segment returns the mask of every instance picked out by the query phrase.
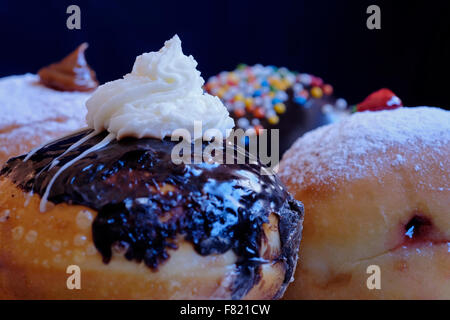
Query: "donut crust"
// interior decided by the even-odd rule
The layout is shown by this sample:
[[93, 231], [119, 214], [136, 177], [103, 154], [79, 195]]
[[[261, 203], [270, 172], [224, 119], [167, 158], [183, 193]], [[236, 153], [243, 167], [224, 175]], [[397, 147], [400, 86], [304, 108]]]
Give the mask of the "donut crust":
[[[312, 169], [308, 160], [298, 155], [306, 151], [302, 137], [286, 154], [280, 164], [280, 177], [294, 197], [304, 203], [306, 213], [299, 261], [294, 283], [289, 287], [285, 299], [450, 299], [450, 210], [449, 165], [450, 145], [444, 143], [439, 147], [419, 144], [422, 151], [417, 155], [401, 145], [386, 145], [385, 152], [371, 152], [364, 154], [364, 163], [377, 165], [364, 167], [364, 176], [332, 175], [327, 162], [323, 162], [320, 153], [315, 154], [322, 168], [320, 180], [318, 170]], [[367, 282], [370, 275], [366, 269], [371, 265], [379, 265], [381, 273], [381, 289], [368, 289]], [[416, 217], [427, 220], [429, 224], [425, 232], [414, 237], [408, 234], [407, 225]], [[359, 169], [347, 161], [348, 173], [354, 172]], [[349, 158], [355, 156], [350, 149], [347, 154]], [[331, 130], [338, 128], [331, 127], [320, 132]]]
[[[40, 196], [27, 194], [5, 178], [0, 178], [0, 299], [194, 299], [231, 299], [230, 285], [236, 276], [235, 267], [236, 255], [230, 250], [223, 254], [202, 256], [195, 251], [192, 244], [180, 238], [177, 239], [178, 249], [170, 251], [170, 258], [153, 271], [143, 264], [129, 261], [119, 252], [115, 252], [109, 264], [103, 263], [101, 254], [96, 250], [92, 238], [91, 224], [97, 214], [95, 210], [82, 206], [63, 203], [51, 206], [46, 212], [39, 212]], [[280, 296], [284, 291], [285, 276], [292, 277], [292, 269], [289, 273], [282, 258], [278, 216], [271, 213], [268, 224], [263, 225], [264, 233], [261, 257], [271, 262], [261, 265], [261, 279], [245, 297], [247, 299], [270, 299]], [[81, 289], [67, 289], [67, 279], [71, 276], [66, 271], [69, 265], [78, 265], [81, 270]], [[294, 247], [292, 259], [296, 260]], [[296, 232], [302, 232], [297, 226]]]

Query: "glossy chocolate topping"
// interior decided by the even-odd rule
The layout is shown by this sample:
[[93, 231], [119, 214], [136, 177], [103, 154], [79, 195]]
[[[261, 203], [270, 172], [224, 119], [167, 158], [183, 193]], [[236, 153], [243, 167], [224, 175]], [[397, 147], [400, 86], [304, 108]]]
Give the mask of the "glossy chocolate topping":
[[[284, 154], [293, 144], [297, 139], [305, 133], [323, 125], [331, 123], [332, 119], [321, 110], [322, 106], [327, 104], [331, 105], [335, 105], [336, 98], [329, 96], [324, 96], [319, 99], [309, 99], [304, 105], [300, 105], [294, 101], [294, 91], [291, 88], [286, 90], [288, 97], [287, 101], [285, 101], [286, 109], [285, 113], [279, 117], [280, 119], [276, 125], [272, 124], [271, 125], [267, 119], [259, 119], [263, 127], [270, 130], [275, 129], [279, 129], [280, 138], [279, 143], [279, 147], [280, 155]], [[250, 121], [253, 118], [249, 118]]]
[[[276, 297], [283, 293], [293, 274], [301, 235], [302, 205], [287, 193], [276, 175], [260, 175], [261, 164], [174, 164], [171, 160], [171, 150], [176, 143], [168, 140], [127, 138], [119, 141], [114, 140], [105, 147], [89, 154], [61, 173], [51, 189], [48, 199], [53, 202], [85, 205], [98, 211], [92, 227], [94, 243], [101, 254], [105, 263], [109, 262], [115, 249], [123, 250], [128, 260], [142, 261], [153, 270], [157, 270], [158, 265], [170, 258], [168, 249], [177, 247], [177, 240], [181, 237], [192, 243], [196, 251], [201, 255], [220, 254], [232, 249], [238, 258], [236, 276], [230, 289], [233, 299], [243, 298], [260, 279], [261, 264], [268, 263], [259, 255], [263, 233], [262, 227], [272, 212], [278, 216], [281, 245], [281, 253], [277, 260], [283, 264], [286, 272], [284, 284]], [[49, 144], [38, 151], [26, 162], [23, 156], [11, 159], [2, 170], [0, 174], [6, 176], [22, 189], [43, 195], [50, 180], [60, 167], [106, 137], [106, 133], [102, 133], [86, 141], [60, 158], [56, 166], [49, 168], [51, 162], [75, 142], [91, 132], [85, 131]]]
[[95, 73], [87, 63], [84, 53], [88, 46], [88, 43], [82, 43], [79, 47], [62, 60], [60, 62], [54, 63], [39, 70], [38, 73], [41, 83], [50, 88], [62, 91], [90, 91], [96, 88], [98, 84]]

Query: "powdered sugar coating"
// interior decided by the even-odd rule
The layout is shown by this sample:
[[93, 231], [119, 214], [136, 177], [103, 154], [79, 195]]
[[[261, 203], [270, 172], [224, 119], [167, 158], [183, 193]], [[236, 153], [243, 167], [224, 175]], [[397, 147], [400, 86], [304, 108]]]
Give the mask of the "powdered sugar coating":
[[442, 109], [431, 107], [417, 107], [373, 112], [364, 112], [356, 113], [338, 123], [327, 125], [307, 133], [296, 141], [289, 151], [285, 154], [280, 165], [279, 176], [287, 183], [300, 185], [305, 189], [308, 185], [329, 184], [344, 180], [348, 181], [363, 178], [369, 176], [378, 176], [400, 166], [411, 165], [415, 171], [425, 176], [428, 170], [427, 166], [432, 164], [439, 169], [443, 179], [439, 185], [429, 185], [425, 187], [441, 191], [450, 191], [450, 112]]
[[46, 87], [39, 83], [39, 76], [32, 74], [25, 74], [5, 77], [0, 80], [0, 106], [1, 110], [0, 117], [0, 132], [11, 126], [16, 127], [38, 122], [54, 119], [60, 122], [71, 119], [78, 120], [79, 124], [85, 124], [85, 118], [87, 111], [84, 105], [91, 93], [57, 91]]
[[9, 158], [28, 152], [31, 148], [36, 147], [55, 138], [87, 126], [85, 118], [87, 111], [85, 103], [92, 93], [58, 91], [46, 87], [39, 83], [39, 76], [32, 74], [7, 76], [0, 79], [0, 164]]

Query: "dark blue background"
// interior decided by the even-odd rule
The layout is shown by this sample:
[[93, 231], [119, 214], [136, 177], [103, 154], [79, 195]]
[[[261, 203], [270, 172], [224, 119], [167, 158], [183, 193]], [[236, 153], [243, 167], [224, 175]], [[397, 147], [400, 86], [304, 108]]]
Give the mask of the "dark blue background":
[[[334, 85], [337, 94], [346, 98], [351, 103], [359, 102], [370, 92], [383, 87], [389, 87], [409, 105], [426, 105], [450, 106], [449, 88], [450, 30], [450, 1], [300, 1], [263, 1], [129, 1], [66, 1], [62, 0], [42, 1], [0, 0], [0, 76], [37, 71], [40, 67], [60, 59], [84, 40], [90, 43], [86, 56], [101, 82], [117, 79], [130, 71], [136, 55], [159, 49], [165, 41], [178, 32], [183, 42], [184, 52], [195, 57], [205, 78], [224, 70], [232, 70], [239, 62], [271, 64], [317, 75]], [[366, 7], [371, 4], [379, 4], [382, 15], [382, 30], [368, 30], [366, 26]], [[67, 30], [66, 25], [66, 7], [72, 3], [81, 6], [81, 30]]]

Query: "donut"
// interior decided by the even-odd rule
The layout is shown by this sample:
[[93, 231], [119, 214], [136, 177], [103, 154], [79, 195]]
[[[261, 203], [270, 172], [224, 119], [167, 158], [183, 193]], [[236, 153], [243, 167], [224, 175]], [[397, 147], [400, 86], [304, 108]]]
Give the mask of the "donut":
[[[49, 169], [53, 160], [59, 156], [75, 141], [87, 136], [88, 131], [61, 139], [42, 148], [26, 161], [23, 156], [10, 160], [2, 170], [0, 181], [0, 289], [0, 298], [35, 299], [238, 299], [246, 298], [271, 299], [282, 295], [293, 274], [300, 237], [302, 206], [287, 193], [276, 175], [260, 175], [261, 165], [216, 165], [206, 163], [195, 165], [175, 165], [169, 160], [174, 143], [150, 138], [117, 140], [77, 162], [59, 176], [48, 195], [49, 208], [45, 213], [39, 210], [40, 203], [51, 178], [62, 166], [105, 138], [105, 133], [93, 137], [61, 157], [57, 165]], [[82, 272], [82, 290], [68, 290], [66, 286], [66, 268], [70, 265], [78, 265]]]
[[279, 129], [279, 153], [283, 154], [293, 143], [296, 139], [306, 132], [322, 125], [338, 121], [350, 113], [345, 99], [334, 97], [332, 85], [326, 83], [319, 77], [305, 73], [294, 72], [284, 67], [278, 68], [274, 66], [264, 66], [259, 64], [252, 66], [241, 64], [236, 69], [230, 72], [222, 72], [210, 78], [205, 85], [205, 90], [211, 94], [217, 96], [222, 100], [234, 119], [237, 127], [247, 131], [249, 135], [257, 135], [261, 129]]
[[[137, 58], [130, 74], [99, 87], [87, 102], [87, 129], [63, 137], [8, 161], [0, 173], [0, 298], [21, 299], [276, 299], [281, 297], [291, 281], [296, 265], [302, 228], [303, 206], [288, 193], [278, 177], [259, 161], [237, 145], [227, 142], [226, 132], [233, 127], [233, 121], [219, 99], [202, 91], [203, 80], [192, 56], [183, 55], [179, 36], [174, 36], [157, 52], [145, 53]], [[195, 138], [195, 121], [203, 121], [205, 129], [220, 132], [211, 139]], [[184, 147], [182, 161], [178, 161], [180, 143]], [[75, 277], [78, 269], [78, 280], [67, 275], [72, 269]], [[214, 146], [214, 152], [205, 152]]]
[[95, 78], [95, 73], [89, 68], [84, 57], [84, 53], [88, 44], [83, 44], [60, 62], [41, 69], [38, 75], [30, 74], [9, 76], [0, 79], [0, 107], [2, 111], [0, 115], [0, 165], [11, 157], [20, 155], [53, 139], [57, 138], [86, 126], [85, 118], [86, 114], [85, 102], [90, 96], [92, 91], [98, 84]]
[[[296, 141], [280, 162], [279, 175], [293, 196], [305, 204], [305, 215], [302, 245], [294, 282], [284, 296], [288, 299], [450, 299], [450, 112], [442, 109], [431, 107], [397, 108], [402, 105], [395, 99], [387, 101], [396, 101], [397, 107], [393, 110], [370, 111], [374, 105], [371, 101], [366, 101], [358, 106], [359, 111], [341, 122], [322, 127], [308, 133]], [[386, 96], [386, 90], [378, 93], [377, 97]], [[371, 278], [377, 272], [378, 280]]]

